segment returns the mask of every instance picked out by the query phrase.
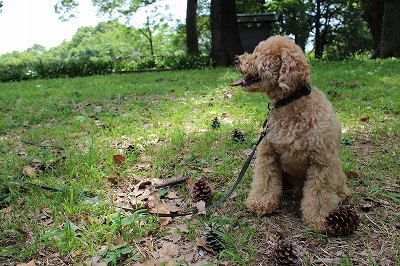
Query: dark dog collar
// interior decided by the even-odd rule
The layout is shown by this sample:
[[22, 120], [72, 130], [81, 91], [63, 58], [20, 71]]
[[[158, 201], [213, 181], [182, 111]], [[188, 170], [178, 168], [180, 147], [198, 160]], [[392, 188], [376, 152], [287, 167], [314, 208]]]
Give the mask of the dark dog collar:
[[303, 96], [309, 95], [311, 92], [311, 86], [308, 84], [303, 84], [305, 85], [301, 85], [294, 93], [283, 99], [278, 101], [274, 106], [276, 108], [286, 105], [297, 99], [301, 98]]

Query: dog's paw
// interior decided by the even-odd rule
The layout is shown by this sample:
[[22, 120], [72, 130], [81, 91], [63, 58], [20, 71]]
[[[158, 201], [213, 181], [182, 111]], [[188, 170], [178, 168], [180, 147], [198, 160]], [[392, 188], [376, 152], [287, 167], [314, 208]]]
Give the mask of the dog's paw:
[[305, 224], [308, 228], [310, 228], [316, 232], [322, 232], [320, 233], [326, 232], [325, 219], [326, 218], [308, 219], [303, 217], [303, 220]]
[[278, 205], [267, 201], [263, 201], [263, 200], [262, 196], [261, 198], [249, 197], [245, 202], [245, 206], [249, 209], [255, 212], [260, 215], [264, 215], [273, 213], [276, 209], [278, 206]]

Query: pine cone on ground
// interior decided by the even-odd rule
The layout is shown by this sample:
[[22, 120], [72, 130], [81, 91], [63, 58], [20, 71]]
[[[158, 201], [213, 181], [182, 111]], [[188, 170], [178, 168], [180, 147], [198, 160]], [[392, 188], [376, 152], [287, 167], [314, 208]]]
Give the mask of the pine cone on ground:
[[243, 143], [246, 139], [244, 135], [240, 130], [236, 129], [234, 129], [234, 130], [231, 135], [232, 135], [233, 140], [236, 142], [240, 142], [242, 141]]
[[276, 261], [277, 262], [281, 265], [296, 265], [299, 260], [300, 252], [298, 245], [294, 242], [286, 241], [282, 241], [281, 239], [275, 246], [273, 250], [273, 255]]
[[218, 118], [219, 117], [214, 117], [212, 120], [211, 127], [214, 128], [219, 128], [220, 126], [220, 122]]
[[357, 230], [359, 223], [359, 218], [355, 210], [348, 206], [340, 206], [340, 207], [330, 212], [326, 219], [325, 224], [328, 232], [334, 235], [350, 235], [353, 231]]
[[217, 252], [221, 251], [224, 247], [224, 242], [220, 234], [218, 233], [225, 234], [222, 226], [215, 222], [210, 224], [206, 225], [206, 229], [202, 234], [205, 240], [205, 244], [214, 251]]
[[212, 189], [210, 185], [205, 178], [202, 178], [194, 182], [193, 188], [191, 190], [192, 195], [195, 200], [199, 201], [204, 200], [202, 201], [207, 201], [211, 199], [213, 195], [213, 193]]

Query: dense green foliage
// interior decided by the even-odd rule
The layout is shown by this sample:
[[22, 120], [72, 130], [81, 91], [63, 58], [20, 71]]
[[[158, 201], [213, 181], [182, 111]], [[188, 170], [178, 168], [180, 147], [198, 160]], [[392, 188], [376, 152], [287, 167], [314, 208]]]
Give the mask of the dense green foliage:
[[207, 56], [194, 57], [186, 55], [184, 51], [184, 38], [180, 37], [184, 32], [171, 34], [166, 30], [160, 31], [152, 37], [154, 51], [157, 55], [151, 56], [148, 41], [138, 29], [120, 24], [117, 20], [106, 22], [100, 22], [96, 27], [81, 27], [73, 37], [71, 41], [65, 41], [60, 45], [47, 51], [42, 45], [35, 45], [23, 52], [14, 51], [0, 56], [0, 81], [15, 81], [42, 78], [52, 78], [97, 75], [129, 70], [158, 69], [188, 69], [208, 67], [212, 65]]
[[140, 56], [124, 59], [113, 60], [107, 59], [85, 60], [51, 60], [47, 61], [37, 60], [29, 62], [23, 62], [18, 64], [14, 63], [0, 65], [0, 81], [4, 82], [13, 81], [17, 81], [35, 79], [51, 78], [80, 77], [96, 75], [101, 75], [115, 73], [121, 73], [129, 71], [154, 70], [163, 70], [167, 69], [171, 70], [192, 69], [196, 69], [209, 67], [213, 65], [212, 61], [206, 56], [175, 55], [177, 56]]
[[[100, 22], [97, 26], [93, 27], [88, 26], [79, 28], [75, 35], [72, 37], [71, 41], [65, 41], [58, 46], [47, 51], [43, 46], [35, 45], [24, 52], [14, 52], [5, 54], [0, 56], [0, 64], [7, 63], [19, 63], [39, 59], [44, 61], [51, 60], [86, 60], [109, 59], [112, 57], [124, 57], [138, 55], [150, 55], [150, 48], [148, 40], [144, 37], [138, 29], [120, 24], [117, 20], [105, 22]], [[153, 33], [153, 46], [155, 51], [155, 55], [169, 55], [184, 54], [185, 48], [183, 41], [175, 41], [173, 48], [170, 43], [177, 37], [175, 33], [171, 33], [173, 29], [164, 29]]]
[[297, 44], [305, 49], [310, 38], [313, 39], [316, 58], [322, 58], [340, 60], [352, 57], [358, 54], [372, 51], [372, 40], [365, 21], [361, 18], [362, 10], [358, 0], [271, 0], [266, 3], [267, 10], [279, 14], [279, 19], [275, 29], [277, 33], [289, 35], [293, 36]]

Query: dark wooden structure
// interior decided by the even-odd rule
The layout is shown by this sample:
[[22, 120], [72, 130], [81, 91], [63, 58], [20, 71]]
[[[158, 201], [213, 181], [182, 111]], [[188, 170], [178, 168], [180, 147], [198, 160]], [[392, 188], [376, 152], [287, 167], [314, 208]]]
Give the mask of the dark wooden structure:
[[277, 15], [274, 13], [264, 13], [260, 14], [237, 14], [237, 20], [239, 28], [239, 32], [242, 44], [245, 51], [250, 53], [253, 52], [254, 48], [258, 45], [260, 41], [267, 39], [270, 35], [273, 23], [277, 22]]

